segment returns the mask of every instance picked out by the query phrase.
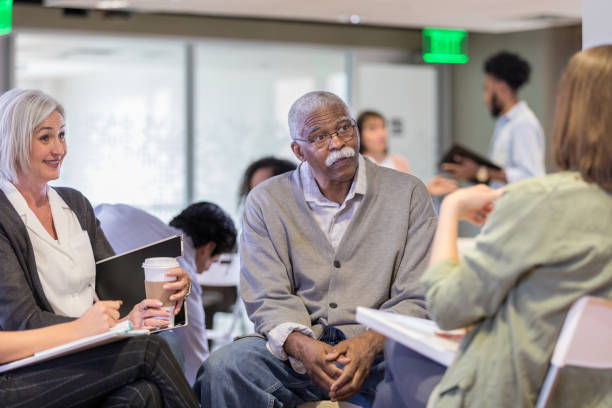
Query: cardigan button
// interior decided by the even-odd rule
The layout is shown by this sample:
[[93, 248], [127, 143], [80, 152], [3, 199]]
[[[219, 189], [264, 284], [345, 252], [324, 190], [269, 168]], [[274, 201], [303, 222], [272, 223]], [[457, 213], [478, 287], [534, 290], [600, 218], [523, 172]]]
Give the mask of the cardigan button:
[[329, 302], [329, 307], [332, 308], [336, 308], [338, 307], [337, 303], [333, 302], [331, 302], [330, 304]]
[[333, 264], [335, 268], [340, 268], [341, 264], [338, 260], [334, 260]]

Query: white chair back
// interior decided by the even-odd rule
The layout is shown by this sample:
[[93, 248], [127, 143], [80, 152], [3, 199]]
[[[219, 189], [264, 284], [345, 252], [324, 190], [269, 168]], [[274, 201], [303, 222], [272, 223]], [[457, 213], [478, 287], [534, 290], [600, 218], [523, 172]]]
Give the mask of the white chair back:
[[536, 408], [542, 408], [546, 406], [552, 392], [560, 368], [566, 365], [599, 369], [612, 369], [612, 314], [612, 300], [586, 296], [578, 300], [571, 308], [564, 323], [551, 360], [551, 365], [537, 402]]

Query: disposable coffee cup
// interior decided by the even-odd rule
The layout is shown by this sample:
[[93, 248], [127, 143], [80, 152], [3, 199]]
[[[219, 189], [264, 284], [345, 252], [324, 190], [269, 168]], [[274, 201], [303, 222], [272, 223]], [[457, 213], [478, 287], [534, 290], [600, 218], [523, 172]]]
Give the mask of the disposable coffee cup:
[[155, 318], [169, 321], [168, 327], [174, 327], [174, 310], [176, 302], [169, 299], [174, 293], [163, 288], [164, 284], [169, 281], [175, 281], [176, 277], [170, 276], [166, 276], [166, 272], [170, 269], [179, 267], [179, 264], [175, 258], [167, 257], [146, 258], [143, 265], [145, 276], [145, 287], [147, 299], [154, 299], [163, 302], [162, 308], [168, 311], [170, 314], [169, 318], [161, 317], [153, 317]]

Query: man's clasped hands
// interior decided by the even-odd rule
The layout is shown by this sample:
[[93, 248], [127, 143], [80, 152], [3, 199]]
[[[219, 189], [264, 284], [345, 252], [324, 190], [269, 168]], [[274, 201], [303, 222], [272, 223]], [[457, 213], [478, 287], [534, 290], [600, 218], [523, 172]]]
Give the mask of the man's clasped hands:
[[302, 363], [313, 383], [328, 391], [331, 401], [345, 400], [358, 393], [368, 376], [370, 368], [375, 357], [383, 351], [385, 338], [381, 334], [368, 330], [360, 335], [344, 340], [333, 346], [295, 331], [290, 334], [285, 342], [284, 347], [287, 353]]

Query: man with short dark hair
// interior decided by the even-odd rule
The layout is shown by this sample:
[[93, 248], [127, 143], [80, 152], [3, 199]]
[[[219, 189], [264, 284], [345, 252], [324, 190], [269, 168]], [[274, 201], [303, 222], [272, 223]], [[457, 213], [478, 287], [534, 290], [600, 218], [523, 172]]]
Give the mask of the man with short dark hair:
[[501, 168], [501, 170], [479, 165], [471, 159], [461, 157], [457, 158], [458, 163], [444, 163], [442, 168], [460, 180], [477, 180], [481, 182], [488, 182], [495, 188], [527, 178], [545, 175], [544, 156], [544, 133], [537, 118], [526, 102], [519, 100], [518, 91], [529, 79], [530, 65], [518, 55], [507, 52], [501, 52], [486, 60], [484, 67], [485, 74], [483, 99], [493, 117], [497, 119], [494, 133], [489, 148], [489, 159]]
[[310, 92], [296, 100], [289, 112], [291, 147], [300, 164], [297, 169], [264, 181], [249, 193], [245, 205], [241, 238], [241, 294], [257, 334], [236, 341], [213, 352], [201, 368], [194, 388], [204, 407], [293, 407], [304, 402], [324, 399], [349, 400], [365, 407], [372, 405], [376, 387], [384, 375], [383, 345], [385, 337], [355, 322], [356, 306], [362, 306], [422, 317], [426, 315], [423, 291], [418, 281], [426, 265], [437, 219], [426, 187], [414, 176], [378, 166], [359, 154], [359, 132], [346, 104], [336, 95], [326, 92]]
[[[212, 264], [218, 260], [220, 255], [235, 251], [237, 233], [232, 220], [219, 206], [208, 202], [199, 202], [188, 206], [167, 225], [159, 219], [139, 209], [123, 204], [102, 204], [95, 207], [95, 212], [107, 239], [116, 253], [123, 253], [177, 234], [184, 233], [184, 256], [178, 259], [180, 264], [189, 274], [192, 282], [197, 282], [197, 274], [208, 270]], [[198, 369], [209, 353], [207, 341], [201, 289], [199, 285], [193, 284], [190, 295], [187, 299], [188, 307], [188, 327], [176, 329], [176, 333], [179, 339], [185, 356], [185, 374], [189, 383], [193, 383]]]

